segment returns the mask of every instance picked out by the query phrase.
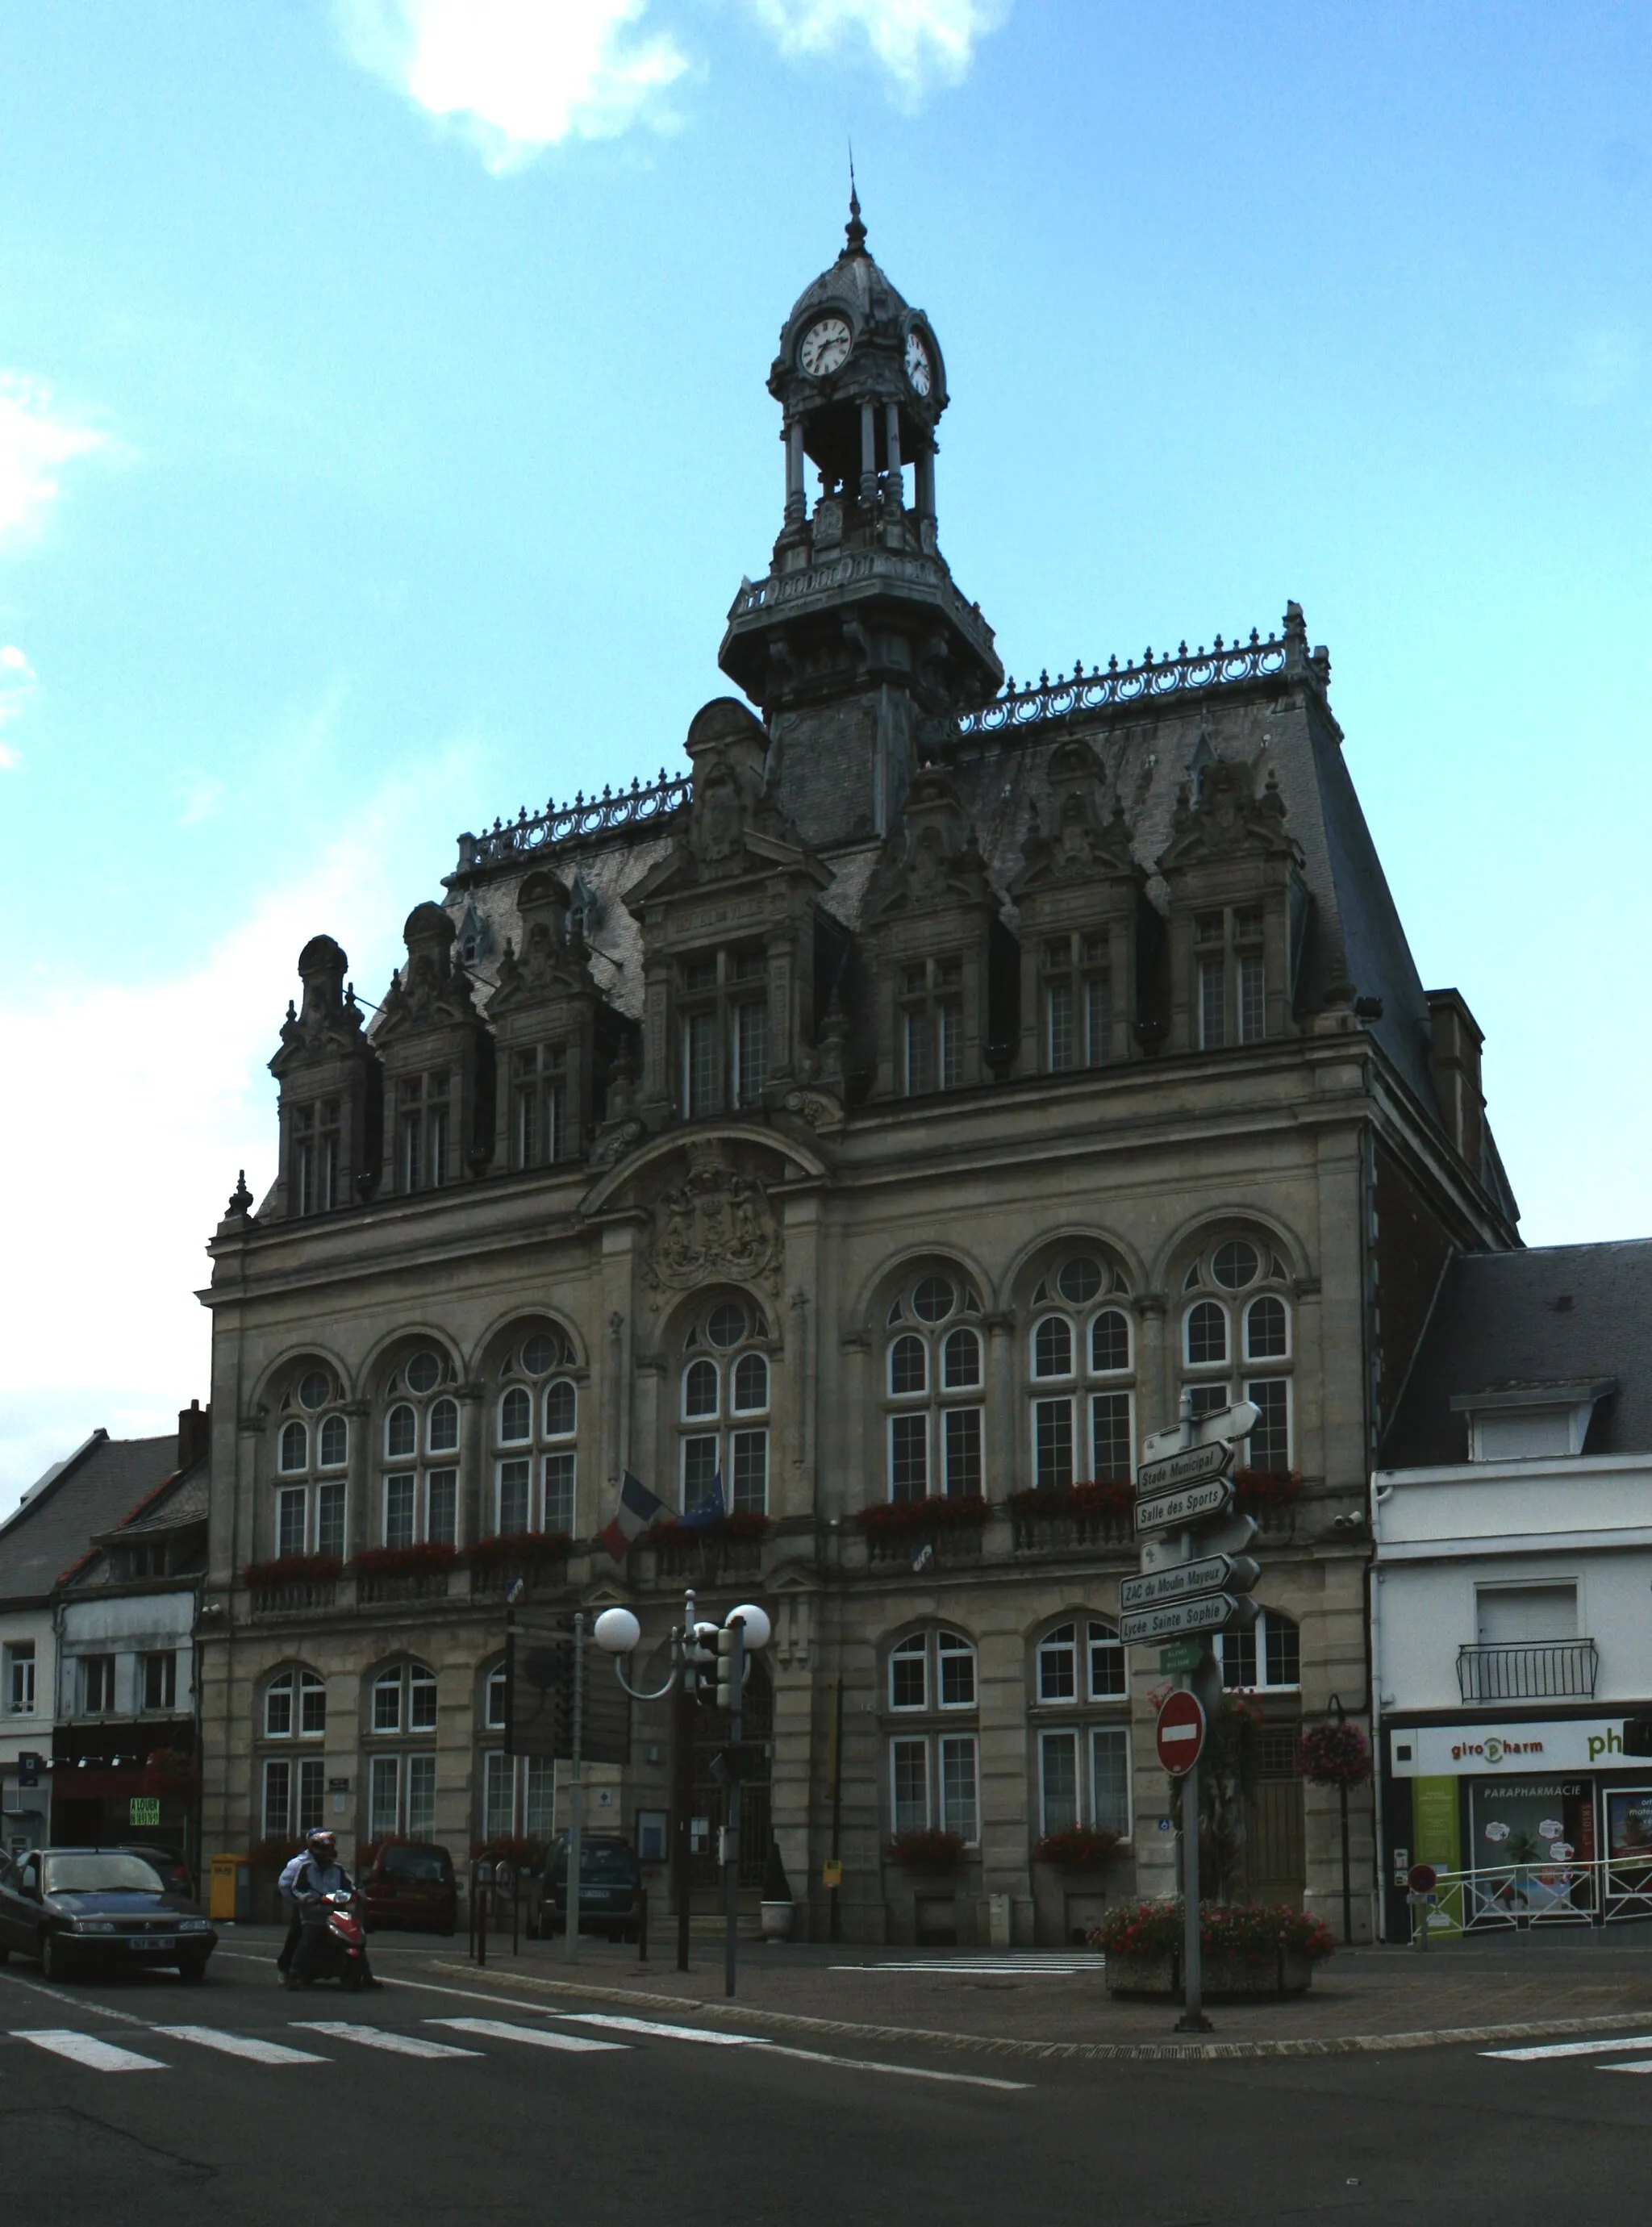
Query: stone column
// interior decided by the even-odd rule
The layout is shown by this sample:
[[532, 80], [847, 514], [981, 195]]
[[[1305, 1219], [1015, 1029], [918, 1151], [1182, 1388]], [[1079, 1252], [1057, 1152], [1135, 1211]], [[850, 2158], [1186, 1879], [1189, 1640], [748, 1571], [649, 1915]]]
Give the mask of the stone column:
[[788, 526], [804, 523], [806, 515], [803, 431], [801, 421], [794, 421], [785, 430], [786, 480], [785, 522]]
[[922, 448], [915, 460], [915, 507], [919, 518], [933, 521], [935, 514], [934, 452], [932, 447]]
[[861, 405], [861, 451], [860, 499], [863, 504], [872, 505], [877, 500], [876, 437], [876, 404], [868, 399]]
[[458, 1542], [461, 1547], [475, 1542], [492, 1528], [484, 1408], [484, 1387], [479, 1382], [461, 1386], [457, 1394], [460, 1407]]
[[1017, 1473], [1017, 1426], [1013, 1340], [1016, 1318], [1006, 1311], [986, 1316], [987, 1350], [984, 1388], [987, 1407], [985, 1437], [986, 1475], [985, 1482], [988, 1498], [1001, 1500], [1021, 1486]]

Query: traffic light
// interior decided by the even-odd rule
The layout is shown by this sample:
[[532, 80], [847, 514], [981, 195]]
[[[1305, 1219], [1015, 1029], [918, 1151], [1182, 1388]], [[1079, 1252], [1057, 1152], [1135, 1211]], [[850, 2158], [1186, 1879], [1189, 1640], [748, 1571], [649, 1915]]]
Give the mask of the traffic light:
[[716, 1687], [711, 1673], [717, 1661], [717, 1625], [700, 1621], [693, 1626], [685, 1650], [685, 1678], [686, 1688], [695, 1704], [710, 1708], [716, 1701]]
[[718, 1670], [716, 1692], [718, 1707], [726, 1711], [733, 1709], [736, 1695], [736, 1669], [735, 1661], [736, 1630], [725, 1625], [718, 1630], [717, 1642]]

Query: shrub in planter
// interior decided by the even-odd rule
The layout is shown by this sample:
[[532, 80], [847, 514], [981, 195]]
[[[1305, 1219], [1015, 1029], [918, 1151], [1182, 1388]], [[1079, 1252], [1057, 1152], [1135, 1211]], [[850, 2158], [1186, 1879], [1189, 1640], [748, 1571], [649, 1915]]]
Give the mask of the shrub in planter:
[[1372, 1776], [1372, 1758], [1363, 1731], [1352, 1722], [1332, 1722], [1305, 1728], [1299, 1740], [1297, 1752], [1298, 1770], [1310, 1782], [1348, 1790], [1363, 1784]]
[[1063, 1869], [1072, 1870], [1100, 1868], [1111, 1860], [1119, 1844], [1120, 1835], [1105, 1828], [1075, 1828], [1043, 1836], [1035, 1843], [1032, 1853], [1035, 1860]]
[[966, 1530], [982, 1528], [991, 1520], [991, 1503], [982, 1496], [959, 1496], [879, 1503], [859, 1510], [854, 1517], [858, 1528], [870, 1537], [899, 1538], [928, 1535], [941, 1530]]
[[283, 1585], [335, 1579], [343, 1568], [341, 1558], [335, 1555], [316, 1554], [295, 1554], [247, 1564], [241, 1572], [242, 1581], [249, 1586], [262, 1588]]
[[888, 1859], [907, 1868], [920, 1871], [943, 1871], [954, 1868], [964, 1855], [966, 1844], [961, 1835], [949, 1829], [930, 1828], [896, 1834], [887, 1845]]

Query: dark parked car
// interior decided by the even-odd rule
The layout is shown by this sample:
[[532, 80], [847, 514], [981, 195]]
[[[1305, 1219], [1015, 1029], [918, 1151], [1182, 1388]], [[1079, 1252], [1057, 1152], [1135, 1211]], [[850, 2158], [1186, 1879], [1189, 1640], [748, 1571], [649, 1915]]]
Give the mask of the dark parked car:
[[[582, 1835], [580, 1875], [580, 1918], [582, 1932], [605, 1934], [613, 1939], [637, 1940], [641, 1924], [642, 1882], [637, 1858], [629, 1843], [618, 1836]], [[536, 1930], [542, 1937], [565, 1930], [568, 1903], [568, 1835], [557, 1835], [542, 1885], [543, 1897]]]
[[450, 1851], [436, 1843], [396, 1843], [380, 1848], [362, 1885], [366, 1919], [369, 1930], [399, 1929], [429, 1931], [451, 1936], [456, 1930], [457, 1891]]
[[193, 1875], [185, 1859], [176, 1851], [153, 1845], [131, 1844], [124, 1850], [147, 1861], [159, 1874], [163, 1884], [170, 1891], [193, 1900], [195, 1897], [195, 1886]]
[[154, 1865], [129, 1849], [36, 1849], [16, 1863], [0, 1854], [0, 1962], [14, 1952], [38, 1958], [46, 1979], [64, 1978], [96, 1961], [132, 1969], [148, 1965], [175, 1966], [186, 1981], [201, 1981], [218, 1935], [191, 1898], [169, 1888]]

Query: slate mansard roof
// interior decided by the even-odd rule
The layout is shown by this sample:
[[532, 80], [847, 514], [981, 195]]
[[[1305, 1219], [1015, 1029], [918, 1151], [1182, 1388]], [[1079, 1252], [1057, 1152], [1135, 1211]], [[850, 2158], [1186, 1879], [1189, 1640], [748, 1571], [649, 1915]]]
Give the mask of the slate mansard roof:
[[[1005, 692], [982, 711], [966, 717], [942, 757], [972, 821], [1009, 924], [1017, 919], [1011, 891], [1028, 832], [1052, 816], [1048, 763], [1056, 745], [1074, 737], [1089, 743], [1105, 769], [1105, 790], [1122, 805], [1152, 899], [1163, 909], [1164, 892], [1153, 871], [1170, 839], [1177, 799], [1214, 758], [1251, 766], [1259, 789], [1272, 778], [1286, 805], [1285, 829], [1301, 847], [1311, 909], [1298, 985], [1298, 1010], [1311, 1014], [1336, 985], [1350, 988], [1391, 1065], [1426, 1112], [1436, 1114], [1429, 1005], [1343, 752], [1343, 734], [1329, 706], [1329, 660], [1322, 649], [1309, 654], [1301, 610], [1291, 605], [1282, 636], [1129, 666]], [[688, 801], [688, 782], [664, 775], [648, 788], [578, 801], [460, 839], [459, 868], [446, 884], [460, 957], [475, 967], [482, 995], [507, 937], [521, 941], [514, 892], [527, 871], [548, 865], [586, 900], [594, 977], [605, 996], [635, 1020], [641, 1015], [640, 928], [623, 897], [668, 853], [674, 822]], [[835, 874], [824, 905], [852, 929], [858, 927], [880, 850], [864, 844], [820, 852]], [[1518, 1212], [1493, 1147], [1487, 1149], [1487, 1183], [1512, 1222]]]
[[16, 1605], [42, 1600], [89, 1555], [95, 1537], [113, 1529], [137, 1509], [177, 1468], [178, 1434], [115, 1441], [99, 1429], [56, 1473], [34, 1490], [0, 1528], [0, 1602]]
[[1584, 1451], [1588, 1456], [1652, 1452], [1652, 1239], [1464, 1255], [1447, 1266], [1419, 1350], [1381, 1451], [1384, 1468], [1426, 1467], [1461, 1463], [1468, 1459], [1467, 1415], [1451, 1403], [1467, 1395], [1500, 1390], [1572, 1387], [1615, 1383], [1617, 1388], [1598, 1400]]

